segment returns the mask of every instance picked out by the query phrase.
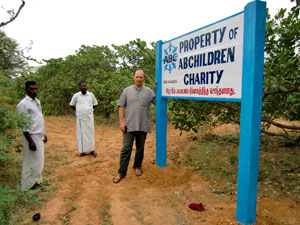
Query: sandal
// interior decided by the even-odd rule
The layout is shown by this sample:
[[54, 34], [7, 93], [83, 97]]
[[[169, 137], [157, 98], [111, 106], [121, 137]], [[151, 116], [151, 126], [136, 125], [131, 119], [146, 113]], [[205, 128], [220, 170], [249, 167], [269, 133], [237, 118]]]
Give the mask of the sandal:
[[124, 177], [125, 179], [125, 176], [120, 174], [117, 174], [113, 179], [113, 183], [119, 183]]
[[97, 153], [93, 151], [89, 153], [94, 156], [96, 158], [97, 157]]
[[135, 171], [136, 176], [141, 176], [143, 173], [142, 169], [140, 168], [136, 168]]

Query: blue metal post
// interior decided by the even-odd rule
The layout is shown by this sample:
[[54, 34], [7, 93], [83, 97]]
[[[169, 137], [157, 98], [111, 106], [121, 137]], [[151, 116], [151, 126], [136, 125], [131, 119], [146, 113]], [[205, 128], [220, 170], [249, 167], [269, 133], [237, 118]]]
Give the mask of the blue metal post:
[[263, 81], [264, 59], [265, 27], [266, 13], [266, 3], [261, 1], [254, 1], [247, 4], [244, 11], [244, 36], [243, 59], [242, 97], [241, 110], [241, 114], [239, 154], [238, 184], [237, 203], [237, 209], [236, 220], [244, 224], [254, 224], [256, 220], [257, 187], [258, 177], [260, 138], [262, 99]]
[[162, 98], [162, 41], [157, 41], [156, 44], [156, 165], [159, 167], [166, 167], [166, 158], [167, 138], [167, 100], [164, 98]]

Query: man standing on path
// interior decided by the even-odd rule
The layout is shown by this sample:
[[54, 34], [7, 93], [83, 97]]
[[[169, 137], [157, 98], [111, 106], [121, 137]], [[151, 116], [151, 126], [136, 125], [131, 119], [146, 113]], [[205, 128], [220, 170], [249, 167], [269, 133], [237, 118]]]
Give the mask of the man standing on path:
[[36, 81], [27, 81], [25, 84], [25, 89], [27, 94], [18, 104], [16, 108], [18, 113], [26, 115], [30, 118], [30, 124], [26, 128], [22, 129], [23, 135], [22, 137], [23, 141], [23, 147], [22, 170], [21, 183], [22, 189], [36, 189], [41, 187], [42, 179], [42, 174], [44, 162], [44, 145], [47, 141], [47, 137], [45, 134], [45, 128], [44, 119], [42, 113], [40, 101], [36, 98], [38, 91], [38, 87]]
[[77, 116], [76, 125], [76, 136], [78, 147], [79, 152], [79, 156], [85, 156], [88, 152], [96, 158], [97, 154], [94, 150], [94, 120], [93, 113], [94, 109], [98, 104], [98, 103], [93, 93], [87, 91], [87, 87], [86, 82], [82, 81], [79, 84], [80, 91], [74, 94], [71, 100], [70, 105], [76, 112], [76, 118]]
[[[142, 85], [145, 79], [143, 70], [136, 70], [134, 77], [134, 85], [128, 87], [124, 89], [120, 97], [118, 102], [119, 110], [119, 115], [120, 129], [123, 133], [123, 147], [121, 151], [120, 158], [120, 167], [117, 175], [113, 179], [113, 183], [118, 183], [125, 177], [126, 177], [128, 166], [130, 160], [134, 138], [136, 143], [136, 150], [134, 163], [133, 167], [135, 171], [136, 176], [141, 176], [143, 172], [142, 169], [142, 163], [144, 156], [144, 146], [147, 134], [147, 133], [151, 133], [150, 120], [150, 105], [151, 103], [155, 104], [155, 95], [151, 89]], [[154, 91], [156, 88], [154, 84]]]

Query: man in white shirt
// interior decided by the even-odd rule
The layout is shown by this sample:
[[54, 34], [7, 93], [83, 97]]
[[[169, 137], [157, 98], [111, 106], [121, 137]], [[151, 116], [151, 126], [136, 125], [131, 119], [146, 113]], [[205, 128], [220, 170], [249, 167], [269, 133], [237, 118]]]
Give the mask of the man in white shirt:
[[41, 107], [40, 101], [36, 98], [38, 91], [38, 87], [36, 81], [27, 81], [25, 84], [25, 89], [27, 94], [18, 104], [16, 108], [18, 113], [23, 114], [29, 117], [31, 122], [27, 127], [22, 130], [23, 134], [23, 147], [22, 170], [21, 183], [22, 189], [28, 189], [26, 188], [35, 189], [41, 187], [42, 179], [42, 173], [44, 162], [44, 145], [47, 141], [47, 137], [45, 134], [45, 126], [43, 117]]
[[70, 105], [76, 112], [76, 118], [77, 116], [76, 125], [76, 136], [78, 147], [79, 152], [79, 156], [85, 156], [88, 152], [96, 158], [97, 154], [94, 150], [94, 122], [93, 113], [94, 109], [98, 104], [96, 99], [93, 93], [87, 91], [87, 87], [86, 82], [82, 81], [79, 84], [80, 91], [74, 94], [71, 100]]

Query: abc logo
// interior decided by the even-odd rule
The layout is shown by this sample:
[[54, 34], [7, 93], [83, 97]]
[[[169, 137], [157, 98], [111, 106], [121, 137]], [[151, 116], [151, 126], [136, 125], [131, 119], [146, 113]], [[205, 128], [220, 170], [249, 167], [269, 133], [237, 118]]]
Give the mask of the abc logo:
[[177, 61], [178, 56], [176, 52], [175, 54], [171, 54], [164, 57], [164, 61], [163, 59], [164, 64], [169, 63], [167, 64]]

